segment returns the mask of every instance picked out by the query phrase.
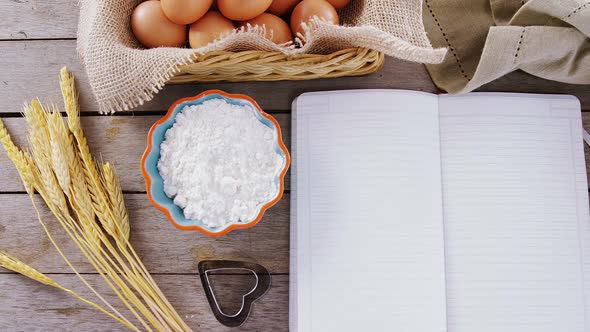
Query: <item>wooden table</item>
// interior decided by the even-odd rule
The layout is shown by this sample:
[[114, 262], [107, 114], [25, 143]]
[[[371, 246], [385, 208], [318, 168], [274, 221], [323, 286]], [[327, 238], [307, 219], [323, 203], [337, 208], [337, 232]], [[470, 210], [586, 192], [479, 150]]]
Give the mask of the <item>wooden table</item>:
[[[267, 267], [273, 273], [271, 291], [256, 303], [249, 319], [243, 326], [231, 331], [288, 331], [289, 183], [283, 200], [270, 210], [258, 226], [248, 230], [235, 231], [220, 239], [213, 239], [196, 232], [179, 232], [148, 202], [139, 168], [139, 160], [144, 148], [148, 128], [176, 99], [214, 88], [253, 96], [267, 112], [274, 115], [282, 126], [287, 145], [290, 140], [290, 105], [293, 98], [305, 91], [369, 88], [396, 88], [438, 92], [422, 65], [387, 58], [383, 71], [368, 77], [334, 79], [303, 82], [253, 83], [227, 83], [168, 86], [152, 101], [134, 111], [110, 116], [99, 116], [82, 66], [76, 53], [77, 0], [5, 0], [0, 3], [0, 90], [0, 114], [18, 143], [25, 143], [25, 125], [20, 113], [22, 103], [35, 97], [61, 104], [58, 83], [58, 70], [65, 65], [71, 68], [77, 77], [83, 112], [83, 125], [95, 154], [115, 164], [124, 189], [132, 224], [131, 241], [165, 293], [191, 327], [197, 330], [230, 331], [218, 323], [211, 313], [196, 272], [198, 260], [236, 258], [254, 260]], [[120, 330], [120, 325], [64, 293], [0, 269], [0, 331], [105, 331]], [[78, 279], [64, 263], [43, 232], [14, 167], [2, 151], [0, 155], [0, 249], [10, 253], [69, 287], [90, 296]], [[518, 71], [483, 87], [480, 91], [502, 91], [574, 94], [581, 100], [586, 124], [590, 125], [590, 87], [561, 84], [536, 78]], [[50, 225], [50, 229], [71, 260], [90, 282], [96, 282], [99, 290], [108, 291], [95, 272], [56, 224], [47, 210], [43, 209], [42, 216]], [[230, 276], [218, 281], [224, 290], [244, 284], [241, 276]], [[219, 296], [224, 299], [231, 297], [232, 292], [225, 292]]]

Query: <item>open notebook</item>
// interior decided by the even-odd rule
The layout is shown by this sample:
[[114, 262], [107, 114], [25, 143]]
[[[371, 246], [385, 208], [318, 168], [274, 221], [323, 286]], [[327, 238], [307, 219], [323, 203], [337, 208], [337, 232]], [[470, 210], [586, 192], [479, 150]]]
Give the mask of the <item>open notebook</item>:
[[290, 312], [290, 330], [306, 332], [341, 331], [446, 331], [455, 332], [590, 331], [590, 237], [588, 189], [583, 151], [580, 105], [576, 98], [568, 96], [484, 93], [452, 96], [393, 90], [363, 90], [303, 94], [293, 102]]

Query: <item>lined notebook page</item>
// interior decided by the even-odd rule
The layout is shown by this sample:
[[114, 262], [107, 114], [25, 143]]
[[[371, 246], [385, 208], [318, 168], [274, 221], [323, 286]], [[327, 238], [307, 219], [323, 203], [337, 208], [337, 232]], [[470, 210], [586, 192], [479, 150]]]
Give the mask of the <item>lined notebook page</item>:
[[292, 216], [291, 241], [290, 330], [310, 332], [339, 331], [446, 331], [444, 265], [438, 111], [436, 96], [422, 93], [371, 90], [304, 94], [295, 101], [293, 113]]
[[584, 269], [589, 270], [582, 253], [588, 254], [588, 194], [582, 142], [580, 109], [579, 102], [572, 97], [495, 94], [472, 94], [460, 97], [440, 96], [440, 121], [445, 239], [448, 328], [450, 332], [589, 331], [590, 325], [585, 319], [585, 292]]

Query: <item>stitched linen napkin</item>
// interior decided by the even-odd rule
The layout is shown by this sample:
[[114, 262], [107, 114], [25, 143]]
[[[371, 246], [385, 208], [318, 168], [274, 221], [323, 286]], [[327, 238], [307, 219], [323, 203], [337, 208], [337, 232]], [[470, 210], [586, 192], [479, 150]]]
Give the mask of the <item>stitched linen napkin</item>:
[[438, 87], [451, 93], [460, 93], [472, 91], [478, 87], [517, 69], [542, 78], [573, 84], [590, 84], [590, 0], [531, 0], [527, 1], [513, 0], [424, 0], [423, 12], [425, 28], [434, 47], [448, 47], [449, 51], [442, 64], [427, 64], [427, 68], [433, 80]]

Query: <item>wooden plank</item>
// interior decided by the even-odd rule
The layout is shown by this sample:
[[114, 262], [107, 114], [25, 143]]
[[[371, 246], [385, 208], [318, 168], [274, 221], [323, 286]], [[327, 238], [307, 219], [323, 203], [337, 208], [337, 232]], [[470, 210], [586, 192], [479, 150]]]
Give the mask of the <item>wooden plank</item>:
[[580, 99], [582, 105], [582, 109], [586, 111], [590, 111], [590, 85], [584, 85], [567, 84], [549, 80], [541, 79], [522, 71], [516, 71], [500, 78], [485, 85], [476, 90], [486, 92], [514, 92], [531, 93], [554, 94], [565, 94], [574, 95]]
[[[59, 93], [58, 76], [60, 68], [66, 65], [71, 68], [77, 78], [83, 111], [94, 112], [98, 111], [83, 68], [76, 52], [75, 40], [60, 40], [58, 41], [26, 41], [0, 42], [0, 69], [0, 91], [3, 95], [0, 99], [0, 113], [13, 113], [20, 112], [22, 103], [35, 97], [54, 102], [61, 103], [61, 97]], [[170, 104], [179, 98], [195, 95], [207, 89], [220, 89], [228, 92], [246, 94], [257, 100], [264, 109], [271, 111], [288, 111], [294, 98], [303, 92], [325, 90], [377, 88], [394, 88], [418, 90], [432, 92], [436, 91], [423, 65], [387, 58], [385, 66], [382, 71], [371, 76], [301, 81], [230, 83], [215, 83], [188, 85], [169, 85], [152, 101], [135, 110], [160, 111], [167, 110]]]
[[[128, 194], [126, 198], [132, 221], [132, 242], [140, 253], [151, 271], [162, 273], [189, 273], [195, 271], [197, 260], [208, 258], [229, 257], [242, 255], [258, 260], [274, 272], [281, 273], [288, 273], [289, 194], [279, 204], [271, 209], [260, 224], [249, 230], [237, 231], [219, 239], [212, 239], [195, 232], [184, 232], [174, 229], [167, 221], [162, 214], [151, 206], [144, 194]], [[18, 256], [45, 272], [62, 272], [67, 269], [61, 259], [51, 246], [37, 222], [36, 217], [27, 196], [23, 194], [0, 195], [0, 206], [4, 206], [0, 221], [0, 247]], [[69, 253], [77, 253], [77, 249], [59, 229], [48, 212], [42, 208], [44, 220], [48, 221], [59, 243], [65, 243], [64, 250]], [[80, 254], [75, 254], [71, 258], [85, 273], [93, 271]], [[583, 113], [585, 127], [590, 128], [590, 113]], [[117, 117], [89, 117], [85, 119], [111, 120]], [[590, 165], [590, 149], [586, 148], [587, 165]], [[137, 122], [145, 117], [136, 117]], [[125, 160], [122, 155], [117, 160]]]
[[[149, 271], [153, 273], [196, 273], [198, 261], [205, 259], [229, 259], [250, 260], [258, 262], [274, 273], [289, 273], [289, 195], [285, 195], [279, 203], [267, 211], [260, 223], [253, 228], [233, 231], [227, 235], [219, 238], [211, 238], [197, 231], [180, 231], [173, 227], [162, 213], [150, 204], [145, 194], [129, 194], [125, 197], [131, 220], [131, 242]], [[50, 243], [39, 222], [27, 194], [12, 194], [0, 196], [0, 205], [2, 209], [0, 216], [0, 249], [21, 259], [26, 263], [46, 273], [62, 273], [71, 271]], [[41, 214], [55, 240], [80, 272], [89, 273], [95, 272], [44, 205], [39, 200]]]
[[0, 90], [2, 97], [0, 101], [0, 113], [16, 113], [21, 112], [23, 103], [35, 98], [39, 98], [48, 103], [52, 102], [59, 105], [63, 104], [59, 86], [59, 70], [66, 65], [73, 71], [77, 78], [77, 82], [80, 94], [81, 109], [88, 111], [97, 111], [92, 93], [82, 65], [76, 51], [76, 40], [53, 40], [51, 41], [22, 41], [0, 42], [0, 69]]
[[[139, 169], [139, 161], [145, 147], [145, 138], [150, 127], [160, 116], [143, 116], [137, 117], [115, 116], [89, 116], [82, 119], [90, 145], [94, 151], [95, 155], [100, 155], [103, 160], [114, 163], [125, 191], [145, 192], [145, 183]], [[24, 190], [14, 166], [8, 159], [3, 150], [0, 154], [0, 192], [20, 192]], [[24, 120], [20, 118], [8, 118], [4, 120], [15, 140], [21, 144], [26, 144], [26, 130]], [[290, 147], [290, 114], [274, 114], [282, 128], [285, 143]], [[585, 129], [590, 129], [590, 113], [586, 112], [582, 114]], [[588, 177], [590, 180], [590, 149], [586, 147], [587, 169]], [[290, 178], [288, 173], [285, 183], [286, 189], [290, 190]]]
[[[15, 274], [0, 274], [0, 296], [3, 305], [0, 311], [0, 324], [2, 331], [15, 331], [124, 331], [121, 325], [95, 309], [58, 290]], [[288, 275], [273, 276], [271, 288], [264, 296], [254, 303], [249, 318], [240, 328], [229, 328], [222, 325], [215, 319], [208, 304], [200, 281], [196, 275], [155, 275], [154, 279], [181, 316], [194, 331], [288, 331]], [[243, 290], [250, 280], [243, 276], [230, 276], [232, 277], [216, 280], [215, 285], [221, 302], [235, 300], [235, 293]], [[109, 301], [131, 321], [132, 315], [126, 311], [98, 275], [87, 275], [87, 280]], [[53, 279], [62, 284], [75, 290], [93, 300], [96, 298], [85, 288], [77, 277], [72, 275], [51, 275]]]
[[[145, 192], [145, 183], [139, 168], [140, 160], [146, 146], [147, 133], [151, 125], [161, 116], [139, 116], [135, 117], [123, 116], [88, 116], [82, 118], [83, 126], [94, 155], [114, 164], [119, 175], [124, 191], [138, 191]], [[25, 191], [14, 166], [7, 157], [5, 152], [0, 146], [0, 192], [8, 192]], [[26, 125], [23, 118], [5, 118], [4, 121], [15, 141], [22, 146], [26, 146]], [[274, 114], [281, 127], [285, 144], [290, 147], [290, 114]], [[285, 180], [286, 189], [290, 190], [290, 178], [288, 174]]]
[[[370, 76], [302, 81], [230, 83], [215, 83], [184, 85], [168, 85], [150, 102], [136, 109], [136, 111], [162, 111], [167, 109], [172, 102], [180, 98], [196, 94], [208, 89], [219, 89], [234, 93], [241, 93], [249, 95], [258, 101], [264, 109], [271, 111], [288, 111], [293, 99], [303, 92], [346, 89], [406, 89], [430, 92], [437, 92], [424, 66], [388, 57], [384, 68], [379, 72]], [[0, 42], [0, 66], [4, 70], [0, 72], [0, 86], [4, 95], [0, 100], [0, 113], [18, 113], [23, 102], [34, 97], [56, 102], [62, 102], [59, 94], [57, 73], [62, 66], [67, 65], [72, 69], [78, 79], [83, 111], [96, 112], [97, 110], [84, 70], [76, 53], [74, 40], [56, 40], [54, 41], [28, 41]], [[549, 93], [566, 93], [575, 95], [580, 99], [585, 110], [590, 110], [590, 90], [588, 86], [563, 84], [545, 80], [517, 71], [481, 88], [480, 91], [495, 91]]]
[[78, 0], [45, 0], [41, 1], [33, 0], [5, 0], [0, 3], [0, 13], [3, 13], [0, 23], [0, 39], [6, 40], [25, 39], [64, 38], [76, 38], [77, 24], [79, 13], [79, 9], [77, 5]]

